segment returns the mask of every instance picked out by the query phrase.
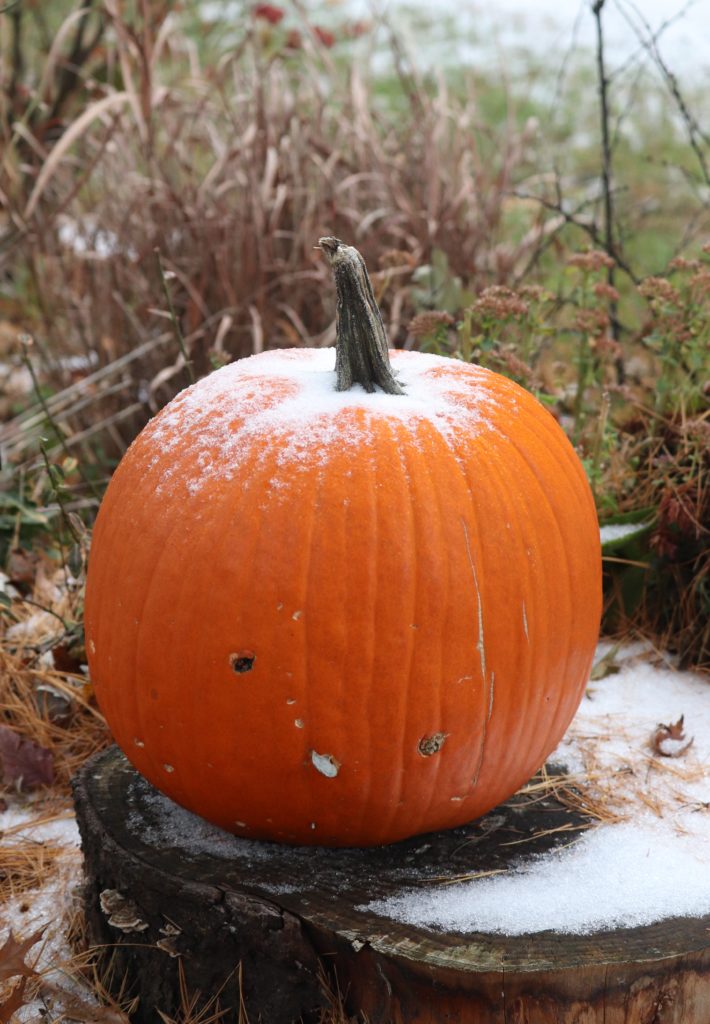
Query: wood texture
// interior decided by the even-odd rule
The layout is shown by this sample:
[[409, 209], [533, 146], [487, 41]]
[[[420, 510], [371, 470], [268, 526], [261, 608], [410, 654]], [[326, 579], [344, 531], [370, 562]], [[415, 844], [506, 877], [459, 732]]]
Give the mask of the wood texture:
[[[133, 992], [141, 997], [136, 1023], [158, 1021], [157, 1009], [174, 1015], [179, 1005], [180, 963], [188, 988], [209, 997], [221, 989], [221, 1006], [237, 1008], [241, 997], [251, 1024], [289, 1024], [293, 1021], [318, 1021], [327, 1001], [322, 982], [324, 975], [346, 995], [347, 1010], [372, 1024], [706, 1024], [710, 1021], [710, 918], [672, 919], [647, 927], [580, 936], [546, 933], [514, 937], [445, 933], [400, 924], [366, 910], [367, 903], [413, 885], [432, 886], [437, 878], [502, 867], [549, 848], [569, 833], [538, 835], [559, 825], [584, 825], [582, 818], [551, 799], [533, 803], [519, 796], [472, 824], [381, 848], [363, 850], [303, 848], [241, 840], [191, 818], [140, 777], [115, 747], [89, 762], [75, 781], [75, 796], [87, 870], [86, 901], [91, 941], [114, 946], [116, 979], [127, 973]], [[527, 834], [531, 841], [517, 846], [504, 845]]]

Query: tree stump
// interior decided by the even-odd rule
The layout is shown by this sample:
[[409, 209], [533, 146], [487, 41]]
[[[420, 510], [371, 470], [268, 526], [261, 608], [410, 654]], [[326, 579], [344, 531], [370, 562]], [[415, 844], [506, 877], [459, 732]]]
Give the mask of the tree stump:
[[549, 850], [565, 833], [549, 833], [561, 825], [582, 826], [584, 818], [550, 798], [533, 802], [519, 795], [481, 819], [463, 827], [376, 849], [329, 850], [253, 842], [228, 835], [177, 807], [142, 778], [115, 747], [89, 761], [75, 781], [75, 799], [86, 864], [86, 910], [91, 941], [110, 948], [116, 986], [127, 980], [129, 993], [141, 997], [134, 1021], [157, 1024], [160, 1011], [174, 1017], [179, 1011], [181, 990], [200, 994], [204, 1003], [217, 994], [226, 1020], [268, 1024], [319, 1021], [332, 991], [341, 993], [348, 1012], [375, 1024], [708, 1024], [710, 1020], [710, 918], [668, 920], [646, 927], [575, 936], [549, 932], [519, 936], [450, 933], [405, 925], [373, 913], [366, 905], [410, 886], [434, 884], [437, 877], [502, 868], [521, 858], [521, 847], [505, 843], [526, 834], [525, 857]]

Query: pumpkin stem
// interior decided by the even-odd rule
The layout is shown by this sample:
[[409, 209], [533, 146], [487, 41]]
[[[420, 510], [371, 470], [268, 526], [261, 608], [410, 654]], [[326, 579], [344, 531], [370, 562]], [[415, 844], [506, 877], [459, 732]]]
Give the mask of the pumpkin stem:
[[389, 359], [387, 338], [381, 315], [376, 302], [364, 260], [358, 250], [333, 237], [319, 238], [319, 247], [326, 255], [333, 270], [337, 295], [336, 330], [336, 391], [348, 390], [355, 384], [360, 384], [367, 392], [373, 392], [376, 385], [388, 394], [404, 394], [403, 389], [394, 376]]

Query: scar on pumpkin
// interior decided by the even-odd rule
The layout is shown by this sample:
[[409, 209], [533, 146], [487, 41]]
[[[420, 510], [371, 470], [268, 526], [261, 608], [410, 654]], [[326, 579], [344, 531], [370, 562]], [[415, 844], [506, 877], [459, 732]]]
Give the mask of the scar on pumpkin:
[[229, 658], [230, 664], [235, 673], [242, 674], [250, 671], [253, 667], [255, 660], [255, 654], [250, 651], [243, 651], [230, 654]]
[[418, 750], [421, 755], [427, 757], [432, 755], [441, 750], [449, 734], [440, 732], [423, 737], [419, 742]]
[[318, 772], [328, 778], [333, 778], [337, 776], [341, 765], [339, 761], [329, 754], [321, 754], [314, 750], [311, 750], [311, 762]]

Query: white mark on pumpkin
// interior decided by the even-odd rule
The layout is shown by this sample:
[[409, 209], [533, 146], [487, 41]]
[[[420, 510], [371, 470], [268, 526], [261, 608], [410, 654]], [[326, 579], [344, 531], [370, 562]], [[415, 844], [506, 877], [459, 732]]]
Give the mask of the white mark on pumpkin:
[[495, 674], [492, 670], [490, 676], [489, 700], [488, 713], [487, 718], [489, 722], [492, 715], [493, 709], [494, 696], [495, 678]]
[[133, 739], [134, 744], [137, 748], [141, 748], [141, 749], [145, 747], [145, 743], [137, 737], [134, 737], [134, 741]]
[[302, 719], [299, 718], [294, 720], [294, 724], [296, 728], [301, 729], [305, 728], [304, 727], [304, 723]]
[[465, 520], [463, 523], [468, 557], [472, 572], [477, 601], [478, 638], [476, 645], [479, 655], [482, 677], [485, 684], [486, 678], [486, 658], [483, 616], [482, 599], [475, 564], [471, 552], [467, 527]]
[[451, 802], [463, 802], [465, 798], [465, 797], [461, 796], [452, 796], [450, 799]]
[[294, 621], [298, 621], [301, 617], [303, 613], [302, 610], [298, 610], [293, 613], [292, 618]]
[[321, 754], [314, 750], [311, 750], [311, 761], [314, 767], [323, 775], [328, 778], [335, 778], [338, 774], [341, 765], [339, 761], [330, 754]]
[[456, 680], [456, 684], [460, 684], [464, 682], [472, 680], [474, 677], [471, 675], [465, 675]]
[[89, 649], [93, 655], [96, 651], [96, 647], [95, 643], [93, 639], [92, 638], [89, 642]]
[[487, 713], [483, 723], [479, 760], [476, 769], [472, 782], [473, 788], [477, 785], [483, 762], [488, 723], [491, 717], [493, 709], [494, 685], [494, 674], [491, 672], [491, 680], [487, 683], [485, 643], [482, 599], [476, 569], [471, 550], [467, 525], [462, 516], [461, 520], [464, 533], [467, 553], [472, 573], [477, 600], [478, 637], [476, 646], [479, 653], [483, 686], [489, 688]]
[[296, 699], [292, 698], [288, 698], [286, 701], [287, 705], [293, 705], [296, 703]]
[[241, 821], [236, 821], [235, 820], [234, 825], [239, 828], [247, 828], [247, 824]]
[[283, 610], [284, 605], [282, 604], [284, 603], [278, 603], [276, 607], [276, 610], [279, 611]]
[[175, 771], [174, 766], [166, 763], [164, 764], [163, 765], [163, 769], [168, 773], [172, 773]]
[[444, 744], [449, 734], [441, 732], [439, 732], [422, 737], [418, 745], [418, 751], [421, 756], [428, 757], [440, 751]]
[[523, 626], [526, 639], [529, 644], [529, 632], [528, 621], [525, 602], [523, 600], [522, 609]]
[[311, 822], [310, 824], [310, 828], [313, 830], [317, 829], [316, 828], [316, 824], [315, 822]]

